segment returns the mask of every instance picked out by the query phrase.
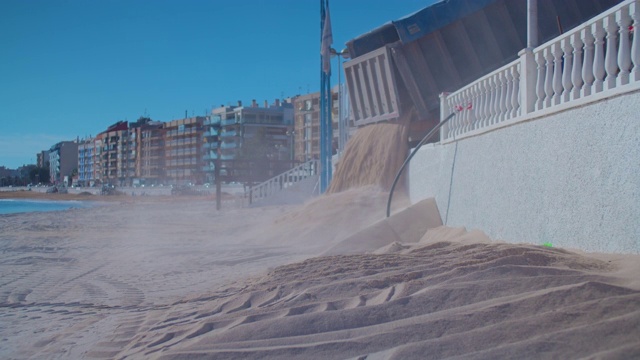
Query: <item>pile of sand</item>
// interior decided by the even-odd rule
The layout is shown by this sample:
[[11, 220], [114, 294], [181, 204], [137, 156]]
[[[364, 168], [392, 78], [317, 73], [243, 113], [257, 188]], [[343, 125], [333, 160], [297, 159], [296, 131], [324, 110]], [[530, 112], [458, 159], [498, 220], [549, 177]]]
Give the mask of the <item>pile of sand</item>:
[[494, 243], [478, 232], [438, 227], [429, 232], [417, 244], [391, 243], [375, 253], [321, 257], [277, 268], [264, 276], [223, 291], [204, 302], [182, 303], [147, 318], [135, 337], [118, 356], [155, 357], [166, 359], [280, 359], [284, 358], [329, 359], [488, 358], [575, 358], [592, 356], [608, 358], [634, 358], [640, 356], [640, 289], [631, 286], [634, 277], [628, 270], [624, 278], [619, 270], [632, 268], [638, 256], [599, 259], [582, 256], [568, 251], [537, 246]]
[[[383, 213], [384, 193], [371, 187], [330, 195], [301, 207], [272, 207], [216, 212], [214, 202], [191, 201], [115, 204], [85, 210], [0, 216], [0, 271], [4, 277], [0, 290], [2, 357], [7, 358], [217, 358], [221, 359], [342, 358], [392, 359], [429, 358], [573, 358], [580, 357], [631, 358], [640, 356], [640, 285], [639, 256], [586, 256], [560, 249], [493, 242], [480, 232], [442, 227], [433, 202], [425, 201], [384, 220]], [[332, 256], [311, 257], [330, 248]]]

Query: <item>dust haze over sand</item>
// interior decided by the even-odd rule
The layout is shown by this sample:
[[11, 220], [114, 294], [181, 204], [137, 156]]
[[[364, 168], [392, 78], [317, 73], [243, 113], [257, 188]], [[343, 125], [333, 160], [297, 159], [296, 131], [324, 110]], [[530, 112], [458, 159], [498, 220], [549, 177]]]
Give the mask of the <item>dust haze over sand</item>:
[[406, 200], [398, 199], [393, 217], [384, 219], [387, 194], [384, 190], [405, 156], [384, 154], [407, 144], [391, 146], [369, 141], [370, 137], [387, 136], [405, 139], [402, 128], [378, 124], [368, 129], [369, 135], [355, 138], [368, 144], [377, 162], [358, 158], [367, 152], [365, 144], [351, 144], [353, 154], [344, 154], [342, 169], [357, 168], [363, 177], [350, 177], [339, 169], [334, 192], [299, 206], [282, 206], [216, 211], [214, 201], [185, 200], [117, 202], [87, 210], [68, 210], [63, 212], [0, 215], [0, 358], [44, 358], [289, 359], [556, 358], [594, 357], [627, 359], [640, 357], [640, 255], [585, 254], [527, 244], [509, 244], [491, 240], [480, 231], [443, 227], [434, 201], [424, 201], [405, 209]]

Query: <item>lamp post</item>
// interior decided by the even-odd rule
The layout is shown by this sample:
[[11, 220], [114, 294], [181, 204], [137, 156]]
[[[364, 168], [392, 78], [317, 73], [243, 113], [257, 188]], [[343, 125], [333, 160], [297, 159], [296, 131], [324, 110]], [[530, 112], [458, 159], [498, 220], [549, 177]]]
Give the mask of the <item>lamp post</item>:
[[288, 130], [286, 133], [286, 135], [290, 137], [290, 143], [289, 141], [290, 147], [290, 158], [292, 166], [290, 167], [293, 167], [293, 164], [295, 160], [295, 158], [294, 153], [295, 155], [294, 149], [295, 143], [294, 145], [295, 135], [295, 130]]

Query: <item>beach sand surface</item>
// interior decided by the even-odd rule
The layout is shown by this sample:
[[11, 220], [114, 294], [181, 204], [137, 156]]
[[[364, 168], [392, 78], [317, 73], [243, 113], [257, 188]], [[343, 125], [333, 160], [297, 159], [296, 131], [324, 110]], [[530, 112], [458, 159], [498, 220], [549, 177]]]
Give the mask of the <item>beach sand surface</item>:
[[91, 359], [146, 358], [183, 359], [393, 359], [598, 358], [627, 359], [640, 357], [640, 257], [636, 255], [592, 254], [531, 244], [511, 244], [490, 239], [480, 231], [442, 226], [434, 202], [425, 201], [402, 211], [407, 204], [400, 201], [392, 218], [384, 220], [387, 194], [369, 186], [318, 198], [303, 205], [215, 211], [215, 202], [184, 199], [116, 201], [89, 209], [73, 209], [60, 212], [1, 215], [0, 225], [0, 357], [14, 359], [86, 358]]

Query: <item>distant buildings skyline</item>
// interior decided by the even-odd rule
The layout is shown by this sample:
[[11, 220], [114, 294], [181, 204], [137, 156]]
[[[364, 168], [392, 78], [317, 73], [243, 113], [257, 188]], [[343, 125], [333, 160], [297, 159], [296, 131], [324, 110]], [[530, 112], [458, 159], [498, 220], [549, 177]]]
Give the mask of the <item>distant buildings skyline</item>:
[[[261, 107], [255, 99], [247, 106], [240, 101], [235, 105], [224, 105], [213, 109], [209, 115], [189, 117], [162, 122], [141, 116], [136, 122], [117, 121], [96, 135], [80, 139], [62, 141], [36, 154], [38, 167], [49, 165], [51, 183], [64, 185], [97, 186], [103, 184], [126, 186], [166, 184], [200, 184], [214, 181], [215, 163], [216, 159], [227, 160], [253, 158], [268, 161], [293, 161], [302, 162], [317, 158], [319, 131], [318, 101], [319, 92], [285, 99], [277, 99], [270, 105], [266, 100]], [[334, 151], [337, 150], [339, 105], [336, 86], [333, 96], [334, 102]]]

